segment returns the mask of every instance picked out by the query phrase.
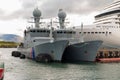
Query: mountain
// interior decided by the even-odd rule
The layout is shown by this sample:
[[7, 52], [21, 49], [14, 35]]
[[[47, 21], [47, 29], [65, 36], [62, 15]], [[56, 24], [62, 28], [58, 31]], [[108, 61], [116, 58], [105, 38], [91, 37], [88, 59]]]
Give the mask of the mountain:
[[0, 41], [4, 41], [13, 42], [22, 42], [22, 37], [19, 36], [14, 34], [0, 34]]

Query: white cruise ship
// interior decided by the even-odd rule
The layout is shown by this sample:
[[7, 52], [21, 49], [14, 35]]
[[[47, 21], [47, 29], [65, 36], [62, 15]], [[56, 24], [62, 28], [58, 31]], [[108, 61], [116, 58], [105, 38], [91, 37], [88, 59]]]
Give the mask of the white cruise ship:
[[103, 47], [119, 48], [120, 48], [120, 34], [119, 36], [120, 32], [120, 0], [115, 0], [114, 2], [106, 7], [105, 8], [102, 12], [102, 13], [99, 14], [95, 16], [95, 21], [93, 25], [89, 25], [89, 28], [84, 28], [82, 32], [81, 33], [81, 29], [76, 29], [77, 33], [76, 32], [76, 36], [81, 36], [82, 33], [84, 36], [84, 41], [98, 40], [102, 40], [103, 42]]

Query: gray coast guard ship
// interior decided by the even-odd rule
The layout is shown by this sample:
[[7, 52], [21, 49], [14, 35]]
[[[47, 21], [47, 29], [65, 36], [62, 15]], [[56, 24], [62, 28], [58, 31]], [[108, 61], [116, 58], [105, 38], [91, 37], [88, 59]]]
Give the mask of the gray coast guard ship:
[[42, 28], [40, 28], [39, 23], [41, 17], [41, 13], [39, 9], [37, 7], [33, 12], [35, 27], [33, 28], [26, 28], [28, 29], [24, 31], [24, 43], [18, 47], [18, 51], [22, 53], [27, 57], [33, 59], [37, 61], [46, 61], [44, 62], [53, 61], [61, 61], [63, 53], [65, 49], [69, 42], [68, 40], [64, 40], [54, 41], [53, 37], [52, 36], [52, 29]]
[[37, 7], [33, 12], [35, 27], [33, 28], [26, 28], [28, 29], [24, 31], [24, 41], [23, 43], [19, 45], [18, 49], [18, 53], [19, 51], [23, 56], [23, 54], [27, 57], [37, 61], [42, 61], [46, 62], [55, 61], [95, 61], [95, 56], [96, 58], [97, 51], [102, 43], [102, 41], [97, 41], [99, 40], [94, 41], [84, 42], [80, 42], [80, 40], [81, 38], [75, 36], [76, 33], [74, 29], [66, 29], [64, 25], [65, 17], [66, 17], [66, 13], [61, 10], [60, 10], [58, 14], [60, 26], [60, 29], [55, 29], [53, 30], [51, 26], [51, 29], [47, 28], [42, 28], [39, 26], [41, 15], [40, 9], [39, 11]]
[[[60, 28], [55, 30], [54, 30], [53, 34], [54, 38], [55, 41], [59, 40], [57, 41], [62, 40], [68, 40], [69, 42], [69, 44], [66, 48], [63, 55], [62, 60], [65, 61], [95, 61], [97, 53], [97, 51], [101, 45], [102, 43], [103, 42], [99, 40], [84, 42], [83, 41], [82, 37], [80, 37], [76, 36], [76, 32], [75, 29], [70, 29], [65, 27], [64, 22], [65, 22], [66, 14], [62, 9], [59, 9], [59, 11], [58, 15]], [[82, 32], [82, 27], [81, 30]]]

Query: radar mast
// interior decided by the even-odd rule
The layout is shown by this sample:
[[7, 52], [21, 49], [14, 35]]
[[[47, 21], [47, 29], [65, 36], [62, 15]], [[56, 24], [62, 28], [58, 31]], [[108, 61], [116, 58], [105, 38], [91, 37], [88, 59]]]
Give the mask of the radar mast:
[[33, 13], [35, 25], [35, 28], [39, 28], [39, 24], [41, 15], [41, 11], [37, 8], [35, 9], [34, 9]]
[[65, 28], [64, 21], [65, 23], [66, 13], [62, 10], [64, 9], [59, 9], [58, 17], [59, 19], [60, 29], [64, 29]]

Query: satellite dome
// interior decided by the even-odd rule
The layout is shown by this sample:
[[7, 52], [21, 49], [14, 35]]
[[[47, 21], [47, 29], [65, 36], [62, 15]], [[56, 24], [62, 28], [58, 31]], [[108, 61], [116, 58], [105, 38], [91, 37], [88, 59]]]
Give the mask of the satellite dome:
[[37, 7], [35, 10], [34, 8], [33, 15], [35, 17], [40, 17], [41, 16], [41, 12]]
[[59, 9], [58, 17], [61, 18], [65, 18], [66, 17], [66, 13], [61, 9]]

